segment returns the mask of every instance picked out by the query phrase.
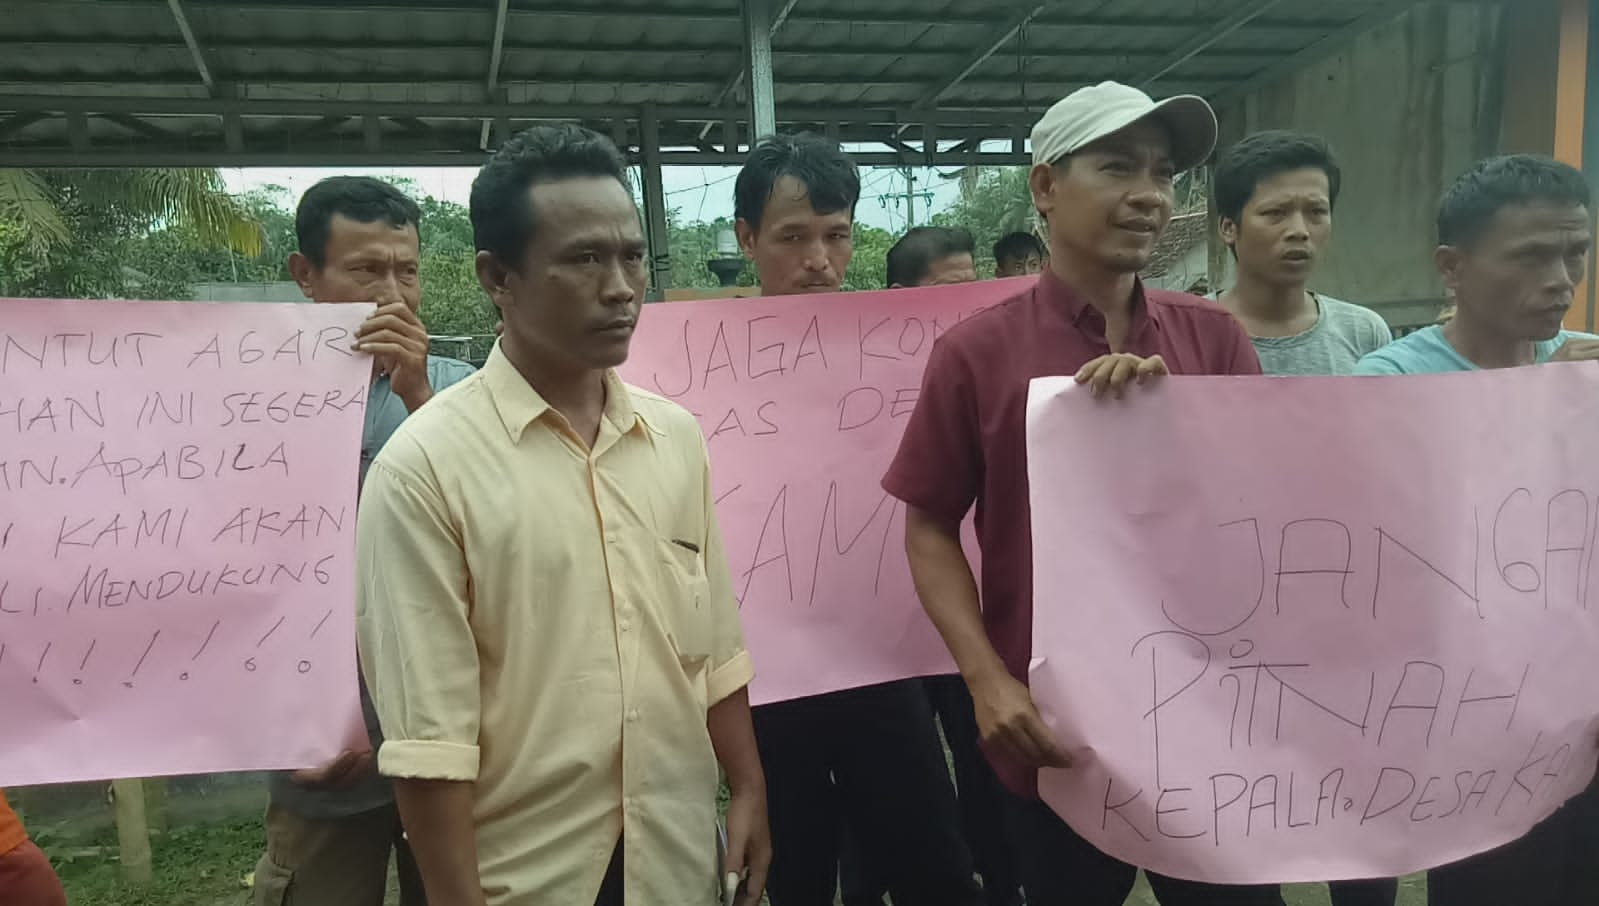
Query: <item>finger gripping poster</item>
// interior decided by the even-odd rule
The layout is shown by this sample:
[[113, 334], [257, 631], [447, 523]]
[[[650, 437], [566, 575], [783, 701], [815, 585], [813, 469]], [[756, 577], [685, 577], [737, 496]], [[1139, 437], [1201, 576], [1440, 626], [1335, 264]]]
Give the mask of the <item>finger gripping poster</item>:
[[1177, 877], [1224, 883], [1288, 882], [1399, 875], [1454, 861], [1516, 839], [1590, 782], [1599, 743], [1599, 582], [1594, 575], [1599, 500], [1599, 368], [1562, 365], [1491, 372], [1391, 378], [1173, 378], [1116, 402], [1095, 402], [1065, 379], [1040, 379], [1031, 385], [1028, 431], [1035, 565], [1033, 694], [1046, 720], [1074, 754], [1077, 766], [1041, 776], [1043, 796], [1080, 834], [1119, 858]]
[[0, 726], [0, 786], [110, 778], [310, 766], [337, 752], [358, 712], [353, 621], [353, 539], [358, 461], [371, 359], [350, 351], [355, 329], [371, 306], [278, 305], [0, 300]]

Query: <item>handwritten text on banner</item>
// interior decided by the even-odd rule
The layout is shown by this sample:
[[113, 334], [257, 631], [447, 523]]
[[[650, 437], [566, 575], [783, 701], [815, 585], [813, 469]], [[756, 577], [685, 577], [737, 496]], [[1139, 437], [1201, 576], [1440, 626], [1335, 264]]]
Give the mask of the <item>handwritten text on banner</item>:
[[1029, 451], [1035, 557], [1034, 699], [1080, 763], [1040, 778], [1045, 797], [1081, 834], [1112, 855], [1174, 876], [1232, 884], [1401, 875], [1492, 848], [1524, 833], [1590, 781], [1599, 731], [1599, 583], [1593, 575], [1599, 493], [1599, 368], [1576, 365], [1404, 378], [1177, 378], [1116, 403], [1097, 403], [1061, 378], [1034, 381], [1029, 404]]
[[758, 668], [751, 695], [757, 705], [915, 676], [954, 671], [954, 663], [916, 599], [904, 552], [904, 507], [879, 485], [918, 397], [925, 364], [935, 339], [965, 318], [1017, 292], [1016, 280], [920, 290], [676, 303], [646, 307], [623, 377], [637, 385], [675, 400], [697, 415], [709, 443], [718, 512], [749, 646]]
[[352, 550], [359, 445], [371, 360], [350, 351], [354, 330], [371, 306], [271, 305], [0, 300], [0, 726], [0, 786], [89, 779], [309, 766], [337, 753], [359, 711], [355, 681]]

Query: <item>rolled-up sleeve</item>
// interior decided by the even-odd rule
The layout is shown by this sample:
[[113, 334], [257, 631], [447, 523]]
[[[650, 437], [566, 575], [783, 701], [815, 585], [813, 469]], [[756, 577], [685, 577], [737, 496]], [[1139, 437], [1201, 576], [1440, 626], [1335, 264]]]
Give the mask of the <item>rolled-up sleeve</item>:
[[451, 519], [431, 470], [407, 468], [407, 459], [425, 460], [406, 438], [395, 438], [399, 449], [387, 450], [369, 471], [357, 516], [357, 630], [363, 671], [379, 716], [385, 740], [378, 754], [379, 771], [390, 777], [460, 781], [476, 780], [479, 768], [480, 688], [477, 648], [471, 627], [467, 569], [460, 532]]
[[712, 487], [708, 453], [702, 439], [700, 443], [700, 453], [703, 465], [703, 496], [705, 511], [704, 563], [709, 589], [712, 626], [712, 654], [707, 684], [708, 705], [713, 705], [748, 685], [754, 679], [754, 665], [745, 645], [737, 598], [733, 590], [732, 578], [715, 508], [715, 495]]

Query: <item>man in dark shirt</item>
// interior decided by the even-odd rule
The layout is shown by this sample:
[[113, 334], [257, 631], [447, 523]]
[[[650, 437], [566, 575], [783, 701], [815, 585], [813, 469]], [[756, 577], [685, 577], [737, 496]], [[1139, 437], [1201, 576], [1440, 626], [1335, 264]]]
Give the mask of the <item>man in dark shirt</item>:
[[[895, 903], [919, 906], [975, 906], [980, 896], [956, 816], [955, 798], [928, 701], [917, 681], [905, 680], [758, 706], [753, 709], [755, 732], [766, 777], [773, 855], [767, 887], [772, 906], [833, 906], [838, 886], [841, 836], [846, 826], [866, 866], [885, 882]], [[742, 250], [756, 265], [762, 296], [839, 292], [853, 252], [853, 218], [861, 187], [855, 165], [835, 144], [819, 137], [777, 135], [760, 140], [735, 181], [736, 230]]]
[[[405, 419], [438, 392], [473, 373], [470, 364], [428, 354], [428, 335], [417, 314], [421, 297], [419, 269], [419, 206], [394, 186], [369, 177], [331, 177], [315, 185], [301, 198], [295, 218], [299, 251], [291, 255], [288, 267], [308, 299], [323, 304], [377, 303], [379, 307], [361, 329], [362, 340], [371, 344], [375, 369], [368, 399], [358, 476], [361, 483], [376, 454]], [[314, 905], [383, 906], [392, 852], [403, 906], [425, 904], [423, 887], [404, 834], [389, 782], [377, 774], [374, 755], [382, 739], [377, 717], [364, 682], [360, 684], [360, 699], [371, 748], [345, 752], [323, 767], [269, 775], [270, 800], [266, 820], [267, 846], [254, 875], [254, 906], [280, 906], [291, 901]]]
[[[907, 505], [907, 550], [920, 599], [949, 646], [970, 689], [986, 751], [1007, 789], [1017, 858], [1029, 906], [1121, 906], [1134, 882], [1137, 869], [1100, 852], [1078, 836], [1037, 797], [1038, 768], [1069, 768], [1072, 759], [1041, 719], [1025, 683], [1031, 650], [1032, 555], [1025, 447], [1025, 406], [1030, 378], [1072, 373], [1095, 394], [1123, 395], [1127, 385], [1163, 374], [1260, 374], [1259, 360], [1245, 332], [1227, 312], [1203, 299], [1145, 288], [1138, 279], [1172, 213], [1175, 175], [1208, 158], [1216, 139], [1215, 115], [1199, 97], [1176, 97], [1157, 104], [1139, 90], [1109, 82], [1073, 93], [1050, 109], [1033, 130], [1031, 188], [1035, 205], [1048, 224], [1050, 264], [1036, 285], [949, 330], [932, 349], [920, 397], [883, 486]], [[1282, 904], [1276, 887], [1224, 888], [1151, 875], [1152, 886], [1164, 906]], [[960, 543], [959, 525], [975, 501], [982, 565], [982, 601]]]

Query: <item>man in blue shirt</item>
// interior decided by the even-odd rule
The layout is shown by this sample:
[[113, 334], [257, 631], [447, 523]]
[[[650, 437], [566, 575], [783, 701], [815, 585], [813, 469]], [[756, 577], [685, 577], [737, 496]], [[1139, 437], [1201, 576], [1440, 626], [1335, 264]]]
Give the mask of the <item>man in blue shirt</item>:
[[1590, 191], [1582, 173], [1564, 164], [1535, 155], [1512, 155], [1483, 161], [1461, 176], [1444, 196], [1438, 217], [1439, 245], [1434, 258], [1456, 305], [1456, 313], [1446, 324], [1429, 326], [1368, 355], [1357, 364], [1357, 375], [1430, 373], [1510, 367], [1560, 361], [1599, 359], [1599, 337], [1563, 330], [1562, 323], [1574, 300], [1575, 286], [1582, 281], [1593, 242]]
[[[1599, 337], [1564, 330], [1562, 326], [1586, 267], [1594, 240], [1590, 188], [1581, 172], [1545, 157], [1514, 155], [1482, 161], [1460, 177], [1445, 195], [1439, 211], [1437, 265], [1456, 303], [1456, 314], [1444, 324], [1427, 327], [1365, 356], [1356, 367], [1356, 374], [1385, 375], [1450, 372], [1599, 359]], [[1519, 841], [1432, 871], [1428, 880], [1430, 906], [1549, 906], [1599, 903], [1599, 784], [1574, 798]]]
[[[369, 465], [402, 421], [439, 391], [472, 373], [469, 364], [428, 354], [428, 335], [417, 314], [420, 305], [418, 205], [392, 185], [366, 177], [336, 177], [321, 181], [302, 196], [296, 215], [298, 251], [289, 258], [288, 269], [308, 299], [318, 303], [376, 303], [379, 307], [358, 330], [356, 348], [374, 356], [374, 374], [366, 405], [359, 475], [363, 481]], [[266, 851], [256, 867], [254, 906], [282, 906], [289, 902], [320, 906], [383, 906], [391, 852], [397, 853], [402, 906], [424, 906], [423, 887], [405, 841], [390, 783], [376, 773], [374, 755], [381, 741], [377, 717], [363, 682], [360, 697], [371, 749], [347, 752], [320, 768], [271, 775]]]

